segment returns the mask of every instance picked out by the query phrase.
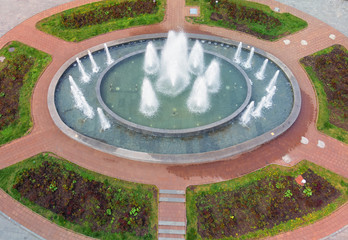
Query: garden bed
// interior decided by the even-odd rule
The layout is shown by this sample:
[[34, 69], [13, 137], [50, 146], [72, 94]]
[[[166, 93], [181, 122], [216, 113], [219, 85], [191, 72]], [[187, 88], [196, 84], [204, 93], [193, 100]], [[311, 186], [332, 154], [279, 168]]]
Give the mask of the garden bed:
[[0, 183], [2, 188], [15, 198], [44, 216], [63, 226], [93, 237], [105, 239], [156, 239], [157, 233], [157, 200], [158, 192], [156, 187], [152, 186], [126, 182], [90, 172], [68, 162], [46, 154], [41, 154], [37, 156], [3, 170], [0, 170]]
[[318, 129], [329, 135], [342, 141], [348, 143], [348, 51], [342, 45], [335, 45], [333, 46], [301, 59], [300, 62], [307, 72], [312, 81], [314, 86], [315, 86], [319, 102], [319, 113], [317, 125]]
[[0, 63], [0, 145], [22, 136], [29, 130], [32, 125], [30, 113], [30, 105], [32, 92], [38, 78], [51, 60], [51, 56], [18, 42], [12, 42], [0, 50], [0, 56], [5, 57], [4, 61]]
[[200, 17], [188, 17], [189, 21], [196, 23], [223, 27], [233, 29], [239, 31], [258, 37], [258, 38], [272, 41], [288, 35], [307, 27], [307, 23], [301, 19], [294, 16], [288, 13], [278, 13], [271, 10], [268, 6], [257, 3], [240, 0], [219, 0], [217, 4], [215, 0], [206, 1], [202, 0], [194, 2], [189, 1], [188, 5], [192, 4], [199, 3], [201, 15]]
[[[274, 235], [282, 231], [287, 231], [312, 222], [331, 212], [336, 208], [348, 200], [348, 181], [313, 164], [304, 161], [290, 170], [277, 166], [270, 166], [241, 178], [221, 183], [199, 186], [192, 186], [187, 189], [188, 239], [228, 239], [239, 238], [243, 239], [264, 237], [270, 235]], [[295, 178], [300, 175], [307, 181], [303, 187], [296, 182]]]
[[63, 12], [44, 19], [37, 23], [37, 28], [40, 30], [68, 41], [80, 41], [102, 34], [119, 29], [123, 29], [134, 26], [147, 25], [162, 22], [164, 15], [164, 8], [165, 4], [164, 0], [135, 0], [131, 1], [113, 0], [107, 0], [88, 4], [75, 8], [67, 10]]

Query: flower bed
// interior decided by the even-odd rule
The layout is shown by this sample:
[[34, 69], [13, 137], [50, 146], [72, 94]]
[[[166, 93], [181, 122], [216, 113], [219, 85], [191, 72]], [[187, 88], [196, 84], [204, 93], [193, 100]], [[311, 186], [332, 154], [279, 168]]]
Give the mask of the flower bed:
[[[312, 55], [307, 56], [300, 60], [301, 63], [305, 68], [316, 88], [319, 99], [320, 102], [326, 101], [320, 105], [319, 110], [318, 129], [342, 141], [348, 143], [348, 65], [348, 51], [343, 46], [335, 45], [331, 47], [318, 52]], [[338, 129], [333, 133], [334, 129], [333, 125], [343, 129]]]
[[24, 164], [30, 166], [14, 166], [11, 175], [13, 177], [10, 181], [6, 180], [8, 186], [12, 183], [12, 189], [2, 185], [3, 188], [16, 196], [17, 193], [20, 201], [28, 201], [41, 208], [33, 207], [39, 211], [48, 212], [43, 214], [45, 216], [51, 212], [62, 220], [57, 223], [69, 228], [66, 222], [72, 223], [73, 229], [93, 237], [97, 237], [113, 239], [118, 237], [124, 239], [156, 239], [157, 199], [157, 190], [155, 187], [138, 184], [127, 183], [119, 180], [106, 177], [91, 173], [65, 161], [59, 160], [46, 154], [35, 157], [26, 161]]
[[[313, 171], [311, 164], [305, 163], [299, 169], [288, 172], [274, 168], [263, 170], [229, 182], [215, 184], [204, 186], [191, 186], [188, 191], [188, 207], [192, 207], [194, 212], [188, 213], [188, 239], [219, 239], [227, 237], [229, 240], [235, 237], [248, 238], [252, 238], [275, 234], [289, 227], [294, 227], [303, 222], [313, 221], [312, 214], [316, 216], [319, 210], [326, 211], [329, 205], [335, 202], [339, 202], [343, 199], [347, 200], [347, 182], [343, 180], [342, 185], [345, 189], [341, 192], [328, 181], [324, 178]], [[294, 180], [299, 173], [306, 181], [303, 187]]]
[[30, 110], [31, 95], [36, 82], [43, 71], [51, 60], [51, 56], [18, 42], [12, 42], [0, 50], [0, 56], [6, 57], [0, 65], [0, 145], [22, 136], [29, 130], [32, 125]]
[[190, 4], [198, 4], [199, 2], [201, 15], [200, 17], [189, 17], [194, 23], [205, 24], [224, 27], [233, 29], [253, 35], [259, 38], [272, 41], [300, 30], [307, 26], [306, 22], [288, 13], [278, 13], [271, 10], [268, 6], [252, 2], [237, 0], [208, 0], [210, 1], [199, 0], [192, 3], [188, 0]]
[[88, 4], [75, 8], [73, 8], [46, 18], [37, 23], [36, 27], [40, 30], [68, 41], [80, 41], [102, 34], [116, 30], [136, 26], [153, 24], [161, 22], [164, 18], [165, 4], [165, 0], [136, 0], [132, 1], [114, 0], [106, 0]]

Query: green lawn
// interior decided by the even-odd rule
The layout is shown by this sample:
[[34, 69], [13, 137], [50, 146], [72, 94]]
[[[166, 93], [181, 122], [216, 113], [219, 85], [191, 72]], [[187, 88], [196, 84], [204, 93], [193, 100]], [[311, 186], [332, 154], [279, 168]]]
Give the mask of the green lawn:
[[[12, 42], [0, 50], [0, 56], [6, 57], [4, 63], [0, 63], [0, 71], [6, 67], [12, 67], [6, 65], [10, 62], [18, 62], [20, 66], [22, 57], [24, 56], [32, 62], [33, 62], [30, 69], [25, 75], [23, 79], [23, 84], [19, 91], [19, 99], [13, 99], [13, 101], [19, 101], [18, 109], [14, 114], [15, 120], [7, 125], [0, 129], [0, 145], [4, 144], [13, 140], [21, 137], [29, 131], [33, 124], [30, 111], [31, 105], [31, 98], [33, 90], [38, 79], [44, 70], [48, 65], [51, 61], [51, 56], [45, 53], [30, 47], [19, 42]], [[16, 49], [12, 52], [9, 52], [9, 48], [13, 48]], [[0, 99], [9, 97], [5, 95], [0, 97]], [[4, 86], [5, 88], [11, 86]]]

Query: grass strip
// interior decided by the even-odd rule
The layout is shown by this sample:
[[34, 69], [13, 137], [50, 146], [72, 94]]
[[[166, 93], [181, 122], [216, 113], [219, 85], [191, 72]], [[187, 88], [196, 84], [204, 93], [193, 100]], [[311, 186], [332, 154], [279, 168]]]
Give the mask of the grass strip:
[[[155, 5], [156, 3], [155, 11], [150, 14], [138, 14], [139, 9], [125, 6], [128, 11], [122, 11], [127, 14], [117, 14], [116, 15], [122, 15], [121, 18], [106, 18], [105, 22], [99, 22], [98, 18], [103, 20], [106, 15], [111, 15], [111, 9], [117, 9], [117, 4], [121, 4], [129, 2], [132, 3], [132, 1], [114, 0], [106, 0], [80, 6], [80, 7], [73, 8], [51, 16], [40, 21], [36, 25], [38, 29], [47, 33], [68, 41], [77, 42], [102, 34], [121, 29], [137, 26], [154, 24], [162, 21], [164, 17], [165, 7], [165, 0], [156, 0]], [[75, 26], [72, 24], [66, 24], [65, 20], [74, 18], [78, 19], [77, 16], [79, 16], [80, 20], [86, 21], [86, 24], [82, 24], [81, 27]], [[154, 2], [151, 0], [145, 0], [148, 2]], [[109, 12], [104, 10], [110, 8]], [[97, 20], [93, 19], [97, 16]], [[133, 6], [136, 7], [137, 3]], [[116, 8], [114, 7], [116, 3]]]
[[[0, 129], [0, 145], [4, 144], [21, 137], [27, 133], [33, 125], [30, 112], [31, 106], [31, 98], [33, 90], [38, 79], [42, 73], [51, 61], [51, 56], [45, 53], [18, 42], [12, 42], [0, 50], [0, 56], [5, 56], [5, 61], [0, 64], [0, 70], [9, 67], [7, 64], [12, 62], [19, 63], [18, 70], [14, 70], [19, 72], [21, 67], [24, 63], [20, 61], [27, 58], [33, 63], [22, 79], [22, 85], [20, 89], [16, 89], [17, 93], [11, 94], [11, 96], [19, 96], [19, 100], [17, 97], [12, 97], [15, 99], [10, 99], [11, 102], [18, 102], [18, 108], [15, 112], [11, 111], [13, 121], [9, 122]], [[6, 85], [1, 87], [8, 88], [2, 90], [0, 94], [0, 100], [10, 96], [7, 96], [6, 96], [5, 92], [15, 90], [12, 89], [10, 84], [6, 83]], [[4, 78], [0, 80], [3, 83], [8, 76], [4, 76]], [[11, 79], [16, 82], [20, 79]], [[15, 50], [12, 52], [9, 51], [10, 48]]]

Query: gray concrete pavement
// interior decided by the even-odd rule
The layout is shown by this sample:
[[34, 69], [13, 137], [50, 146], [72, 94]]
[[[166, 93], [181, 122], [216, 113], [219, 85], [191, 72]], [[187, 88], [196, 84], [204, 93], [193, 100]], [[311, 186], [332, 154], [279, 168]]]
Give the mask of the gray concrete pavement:
[[36, 14], [45, 10], [61, 4], [73, 1], [74, 0], [47, 0], [41, 1], [43, 0], [0, 0], [0, 37], [20, 23], [32, 16]]
[[313, 16], [317, 18], [338, 30], [345, 35], [348, 36], [348, 0], [275, 0], [281, 3], [288, 5]]
[[42, 238], [16, 222], [3, 213], [1, 211], [0, 213], [0, 240], [43, 240], [43, 238]]

